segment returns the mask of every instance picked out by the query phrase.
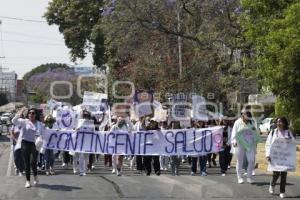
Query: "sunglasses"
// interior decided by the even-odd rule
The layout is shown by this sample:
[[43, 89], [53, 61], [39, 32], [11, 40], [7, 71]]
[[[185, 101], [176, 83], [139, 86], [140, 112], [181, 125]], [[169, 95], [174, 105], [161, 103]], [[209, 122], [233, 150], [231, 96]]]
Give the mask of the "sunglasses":
[[35, 115], [35, 112], [29, 112], [29, 114]]

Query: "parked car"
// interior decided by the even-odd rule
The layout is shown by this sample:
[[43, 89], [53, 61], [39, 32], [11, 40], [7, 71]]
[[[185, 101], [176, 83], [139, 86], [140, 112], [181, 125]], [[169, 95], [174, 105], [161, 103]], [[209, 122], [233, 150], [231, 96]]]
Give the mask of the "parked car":
[[11, 118], [11, 113], [3, 113], [0, 118], [0, 121], [3, 123], [1, 124], [6, 124], [10, 122]]
[[260, 123], [259, 127], [259, 131], [262, 133], [267, 133], [271, 130], [272, 122], [273, 118], [266, 118]]

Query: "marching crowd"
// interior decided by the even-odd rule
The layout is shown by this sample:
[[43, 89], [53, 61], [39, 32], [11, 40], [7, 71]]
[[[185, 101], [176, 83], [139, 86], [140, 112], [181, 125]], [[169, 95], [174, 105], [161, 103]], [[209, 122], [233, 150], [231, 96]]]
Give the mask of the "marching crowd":
[[[112, 122], [110, 126], [101, 126], [101, 121], [97, 120], [91, 113], [86, 110], [81, 110], [80, 114], [81, 116], [76, 126], [76, 131], [87, 127], [92, 131], [110, 131], [122, 130], [130, 133], [135, 131], [192, 128], [196, 129], [217, 126], [223, 126], [223, 145], [220, 152], [197, 156], [182, 156], [174, 155], [170, 156], [134, 155], [104, 155], [104, 164], [105, 168], [111, 168], [112, 172], [118, 176], [122, 176], [123, 160], [126, 159], [130, 160], [130, 168], [137, 170], [150, 176], [153, 171], [159, 177], [163, 171], [170, 169], [173, 176], [180, 176], [180, 166], [182, 162], [188, 162], [190, 166], [190, 173], [192, 176], [198, 173], [202, 176], [207, 176], [208, 172], [207, 167], [216, 166], [216, 158], [218, 154], [221, 175], [226, 177], [226, 172], [231, 166], [231, 161], [234, 153], [236, 160], [236, 166], [237, 182], [240, 184], [244, 183], [243, 174], [247, 174], [247, 183], [254, 183], [255, 167], [256, 145], [248, 150], [238, 141], [236, 136], [238, 132], [246, 127], [255, 131], [255, 127], [252, 117], [251, 112], [247, 110], [242, 111], [240, 118], [233, 120], [226, 118], [218, 120], [198, 121], [192, 121], [191, 127], [181, 127], [180, 122], [176, 121], [169, 122], [155, 119], [147, 116], [139, 118], [138, 121], [131, 120], [126, 117], [112, 117]], [[45, 128], [49, 128], [56, 129], [56, 119], [51, 115], [42, 116], [34, 107], [29, 109], [21, 108], [12, 120], [13, 125], [10, 132], [14, 155], [14, 159], [16, 174], [20, 176], [26, 175], [26, 179], [25, 188], [31, 188], [31, 170], [33, 173], [33, 185], [39, 184], [38, 173], [38, 168], [42, 170], [47, 175], [55, 175], [55, 169], [54, 162], [57, 158], [62, 160], [62, 166], [65, 167], [72, 165], [74, 174], [85, 176], [89, 171], [94, 169], [94, 163], [98, 160], [100, 155], [96, 154], [60, 151], [49, 149], [43, 149], [42, 144], [43, 132]], [[288, 122], [285, 117], [281, 117], [276, 120], [275, 126], [268, 136], [266, 143], [266, 159], [271, 162], [270, 147], [276, 138], [284, 138], [288, 140], [295, 140], [294, 136], [289, 130]], [[280, 176], [280, 197], [284, 199], [287, 174], [287, 171], [274, 171], [269, 188], [269, 192], [273, 194], [277, 180]], [[200, 168], [197, 173], [198, 166]]]

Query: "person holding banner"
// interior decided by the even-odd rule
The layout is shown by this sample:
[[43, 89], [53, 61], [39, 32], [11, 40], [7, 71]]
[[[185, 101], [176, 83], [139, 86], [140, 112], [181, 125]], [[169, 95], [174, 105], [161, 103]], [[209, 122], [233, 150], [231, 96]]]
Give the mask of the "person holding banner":
[[[179, 175], [179, 171], [181, 156], [177, 155], [172, 155], [170, 161], [171, 159], [171, 166], [172, 176], [177, 176]], [[181, 129], [180, 124], [180, 122], [178, 121], [172, 121], [171, 123], [171, 127], [173, 130], [176, 129]]]
[[[144, 115], [142, 118], [141, 116], [134, 126], [134, 131], [145, 131], [147, 129], [146, 126], [146, 118]], [[142, 174], [144, 169], [143, 158], [143, 156], [139, 155], [135, 155], [136, 165], [136, 170], [137, 170]]]
[[43, 131], [44, 127], [41, 122], [38, 121], [38, 118], [36, 109], [32, 108], [28, 110], [27, 115], [27, 119], [22, 119], [21, 117], [25, 111], [25, 110], [27, 110], [24, 106], [15, 116], [12, 120], [12, 122], [15, 126], [19, 126], [21, 129], [20, 136], [22, 140], [21, 141], [21, 147], [25, 164], [26, 180], [25, 187], [27, 188], [31, 188], [30, 179], [31, 168], [34, 176], [34, 180], [33, 185], [37, 185], [39, 181], [37, 175], [37, 159], [38, 153], [36, 145], [36, 140], [38, 136], [41, 136]]
[[[200, 175], [203, 176], [207, 176], [206, 166], [207, 160], [207, 155], [203, 155], [199, 156], [191, 156], [192, 161], [191, 162], [191, 175], [193, 176], [195, 175], [197, 171], [197, 167], [198, 161], [199, 159], [200, 171]], [[193, 125], [195, 129], [204, 128], [205, 128], [205, 121], [194, 121]]]
[[[87, 169], [88, 157], [89, 155], [85, 153], [81, 153], [75, 152], [73, 159], [73, 170], [75, 175], [77, 173], [78, 165], [79, 162], [79, 175], [81, 176], [85, 176], [86, 174]], [[76, 130], [81, 131], [95, 132], [95, 128], [94, 123], [91, 119], [91, 114], [87, 110], [83, 110], [82, 113], [82, 119], [79, 120], [78, 123]]]
[[[269, 193], [274, 194], [274, 191], [276, 183], [279, 177], [280, 177], [280, 197], [282, 198], [286, 198], [285, 191], [287, 175], [287, 171], [294, 171], [295, 169], [295, 165], [290, 166], [284, 166], [284, 164], [280, 163], [276, 163], [276, 159], [280, 158], [279, 152], [274, 151], [275, 143], [281, 140], [285, 141], [279, 143], [279, 147], [278, 149], [282, 151], [283, 150], [282, 154], [284, 158], [283, 159], [288, 161], [288, 157], [284, 154], [287, 153], [291, 155], [292, 159], [290, 159], [293, 164], [296, 159], [295, 152], [296, 152], [295, 143], [295, 139], [293, 135], [289, 130], [288, 120], [284, 117], [279, 117], [276, 121], [277, 127], [274, 131], [273, 129], [268, 136], [265, 147], [266, 151], [266, 157], [269, 163], [268, 171], [273, 171], [273, 174], [271, 182], [269, 188]], [[284, 152], [284, 150], [283, 149], [289, 145], [290, 142], [292, 144], [292, 148], [294, 152]]]
[[[156, 156], [147, 155], [143, 156], [143, 162], [145, 169], [147, 177], [148, 175], [149, 177], [152, 171], [152, 166], [151, 166], [152, 164], [156, 175], [159, 176], [160, 176], [161, 173], [160, 168], [160, 163], [158, 154], [157, 156]], [[150, 124], [148, 125], [147, 130], [160, 130], [159, 127], [157, 120], [153, 118], [150, 120]]]
[[[54, 150], [50, 149], [46, 149], [44, 153], [45, 165], [46, 174], [47, 176], [56, 174], [55, 173], [54, 170], [54, 162], [55, 158], [54, 154]], [[51, 129], [54, 128], [53, 126], [55, 122], [55, 119], [50, 115], [46, 115], [44, 119], [45, 126]]]
[[243, 110], [241, 114], [242, 114], [240, 118], [236, 120], [233, 127], [231, 139], [232, 147], [232, 151], [236, 156], [237, 161], [236, 165], [236, 169], [238, 181], [239, 184], [242, 184], [244, 181], [242, 176], [243, 172], [243, 167], [244, 157], [246, 154], [246, 158], [248, 162], [247, 175], [247, 182], [251, 184], [254, 183], [252, 172], [254, 168], [256, 145], [259, 140], [259, 136], [252, 121], [252, 116], [251, 112], [247, 110]]
[[[129, 134], [132, 130], [132, 127], [131, 122], [124, 117], [118, 117], [117, 122], [116, 124], [112, 126], [111, 131], [120, 131], [129, 132]], [[116, 165], [117, 171], [116, 170], [117, 176], [121, 176], [122, 175], [122, 171], [124, 155], [113, 155], [113, 159], [116, 161]]]
[[230, 126], [229, 128], [228, 122], [226, 119], [222, 119], [221, 123], [219, 124], [223, 126], [223, 145], [222, 149], [219, 153], [219, 162], [222, 176], [226, 176], [226, 172], [228, 168], [230, 162], [231, 156], [230, 152], [231, 150], [231, 140], [230, 142], [231, 137]]
[[[167, 168], [169, 161], [169, 156], [161, 155], [160, 158], [160, 168], [162, 172], [162, 170], [166, 171], [168, 170], [168, 166]], [[160, 130], [166, 130], [168, 125], [167, 122], [168, 121], [161, 121], [159, 125]]]

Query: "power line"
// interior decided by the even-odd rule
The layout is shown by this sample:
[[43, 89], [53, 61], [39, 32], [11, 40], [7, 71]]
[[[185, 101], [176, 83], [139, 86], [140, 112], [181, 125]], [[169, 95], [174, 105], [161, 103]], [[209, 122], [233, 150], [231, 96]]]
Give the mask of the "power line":
[[1, 40], [4, 42], [9, 42], [18, 43], [31, 44], [42, 45], [46, 45], [61, 46], [65, 46], [65, 45], [58, 43], [54, 43], [38, 42], [30, 41], [14, 40]]
[[65, 58], [69, 58], [65, 56], [66, 57], [62, 56], [48, 56], [44, 57], [40, 56], [6, 56], [7, 59], [54, 59]]
[[[4, 46], [3, 41], [2, 26], [2, 22], [0, 19], [0, 41], [1, 45], [0, 43], [1, 47], [1, 50], [2, 54], [3, 54], [1, 58], [4, 58], [5, 58]], [[2, 69], [3, 65], [2, 59], [0, 59], [0, 66]]]
[[14, 17], [0, 16], [0, 18], [5, 19], [14, 20], [27, 22], [42, 23], [47, 23], [47, 21], [38, 20], [34, 20], [21, 18]]
[[48, 40], [63, 42], [64, 40], [57, 39], [53, 38], [47, 37], [36, 35], [28, 34], [19, 32], [9, 31], [3, 31], [3, 33], [7, 33], [11, 34], [18, 35], [30, 38], [38, 38]]

